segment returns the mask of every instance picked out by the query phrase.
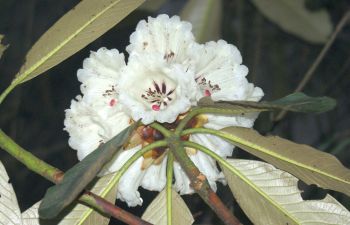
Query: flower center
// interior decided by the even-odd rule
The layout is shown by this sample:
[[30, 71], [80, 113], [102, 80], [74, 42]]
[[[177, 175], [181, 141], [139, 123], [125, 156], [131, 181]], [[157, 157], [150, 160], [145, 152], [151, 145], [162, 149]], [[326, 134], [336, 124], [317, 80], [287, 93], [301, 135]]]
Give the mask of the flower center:
[[151, 106], [152, 110], [157, 111], [158, 111], [167, 107], [175, 97], [175, 88], [169, 88], [165, 82], [166, 81], [162, 81], [160, 85], [157, 81], [153, 81], [153, 86], [148, 88], [140, 97], [152, 105]]
[[194, 80], [196, 81], [200, 88], [203, 92], [204, 96], [211, 96], [213, 92], [214, 93], [221, 90], [220, 86], [217, 84], [212, 84], [210, 80], [207, 80], [205, 77], [199, 76]]

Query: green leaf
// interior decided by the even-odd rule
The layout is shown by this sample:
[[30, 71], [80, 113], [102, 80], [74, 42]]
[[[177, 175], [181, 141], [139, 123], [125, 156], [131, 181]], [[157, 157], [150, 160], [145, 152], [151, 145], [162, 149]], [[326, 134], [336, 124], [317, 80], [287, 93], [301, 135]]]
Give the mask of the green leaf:
[[249, 111], [262, 111], [281, 110], [285, 110], [297, 112], [310, 113], [319, 113], [328, 111], [332, 109], [336, 106], [336, 102], [334, 99], [327, 97], [312, 97], [308, 96], [303, 93], [297, 92], [299, 93], [294, 93], [277, 100], [269, 102], [261, 101], [263, 102], [239, 101], [218, 101], [216, 102], [212, 101], [210, 97], [205, 97], [199, 100], [198, 106], [205, 107], [213, 107], [223, 109], [230, 109], [245, 108]]
[[63, 209], [75, 200], [88, 184], [93, 180], [104, 165], [110, 161], [117, 152], [128, 141], [131, 134], [136, 128], [138, 126], [138, 122], [137, 122], [125, 129], [116, 136], [106, 143], [102, 145], [65, 173], [63, 180], [58, 184], [48, 189], [40, 205], [39, 211], [40, 217], [49, 219], [58, 215], [62, 209]]
[[15, 225], [21, 225], [22, 223], [21, 218], [21, 214], [17, 200], [17, 198], [12, 186], [9, 182], [9, 178], [5, 169], [5, 168], [0, 160], [0, 224], [3, 225], [8, 225], [6, 224]]
[[27, 81], [46, 71], [61, 62], [81, 49], [99, 37], [118, 23], [137, 7], [145, 1], [143, 0], [83, 0], [55, 23], [33, 46], [26, 56], [25, 62], [13, 82], [16, 85]]
[[232, 192], [235, 198], [246, 214], [254, 224], [258, 225], [273, 224], [287, 224], [291, 225], [306, 224], [332, 224], [345, 225], [350, 224], [350, 212], [330, 195], [326, 195], [325, 199], [319, 200], [303, 200], [301, 196], [301, 192], [298, 188], [298, 179], [287, 173], [281, 170], [277, 169], [272, 165], [262, 162], [250, 160], [242, 160], [230, 159], [226, 161], [235, 169], [233, 169], [220, 165]]
[[233, 143], [233, 144], [258, 157], [272, 164], [278, 168], [286, 171], [294, 175], [308, 184], [315, 184], [323, 188], [334, 190], [345, 193], [350, 197], [350, 170], [342, 165], [338, 159], [332, 155], [318, 150], [306, 145], [298, 144], [282, 138], [275, 136], [266, 137], [261, 135], [253, 129], [238, 127], [230, 127], [222, 129], [223, 133], [219, 135]]
[[[40, 202], [39, 202], [34, 205], [22, 213], [23, 225], [47, 225], [51, 224], [58, 225], [91, 225], [95, 224], [102, 225], [107, 225], [110, 219], [108, 216], [100, 214], [99, 212], [89, 207], [82, 204], [76, 203], [69, 207], [64, 210], [58, 217], [52, 220], [47, 220], [46, 219], [44, 223], [40, 218], [38, 213]], [[113, 179], [118, 173], [113, 173], [99, 178], [90, 190], [94, 193], [107, 200], [111, 202], [115, 202], [116, 197], [117, 193], [117, 184]]]
[[180, 14], [181, 19], [191, 22], [193, 29], [193, 33], [196, 38], [197, 42], [202, 43], [213, 40], [217, 40], [220, 38], [221, 28], [222, 4], [222, 0], [192, 0], [187, 2]]
[[270, 20], [278, 25], [282, 29], [287, 32], [295, 35], [307, 41], [314, 43], [325, 43], [332, 32], [333, 28], [329, 13], [326, 10], [310, 11], [305, 8], [305, 0], [251, 0], [252, 3], [258, 8], [260, 12]]
[[[158, 225], [167, 225], [167, 202], [166, 193], [165, 189], [159, 193], [157, 197], [153, 200], [146, 210], [141, 218], [153, 224]], [[172, 224], [177, 225], [177, 224], [186, 225], [190, 225], [195, 221], [190, 211], [181, 197], [177, 192], [172, 189], [172, 194], [171, 192], [172, 198]]]
[[1, 58], [4, 52], [8, 47], [8, 45], [5, 45], [1, 44], [3, 37], [5, 36], [0, 34], [0, 58]]

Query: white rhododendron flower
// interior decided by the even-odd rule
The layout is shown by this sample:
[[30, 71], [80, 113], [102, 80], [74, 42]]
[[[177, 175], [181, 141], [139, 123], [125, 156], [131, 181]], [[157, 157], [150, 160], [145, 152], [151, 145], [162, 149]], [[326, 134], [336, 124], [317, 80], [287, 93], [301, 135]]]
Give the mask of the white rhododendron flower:
[[[141, 120], [143, 125], [138, 128], [131, 138], [130, 143], [107, 164], [100, 175], [114, 172], [121, 168], [130, 157], [144, 146], [163, 138], [160, 133], [147, 125], [153, 122], [166, 123], [167, 127], [175, 128], [177, 124], [192, 107], [196, 105], [199, 99], [205, 96], [210, 96], [214, 100], [238, 100], [259, 101], [263, 95], [262, 90], [247, 81], [246, 77], [248, 70], [242, 63], [242, 56], [236, 47], [222, 40], [200, 44], [196, 43], [192, 33], [190, 23], [182, 21], [176, 16], [159, 15], [158, 17], [140, 21], [135, 31], [130, 38], [130, 45], [125, 49], [130, 53], [126, 64], [123, 54], [115, 49], [109, 50], [102, 48], [95, 52], [91, 52], [90, 57], [84, 60], [83, 68], [78, 71], [78, 78], [81, 83], [81, 94], [72, 101], [70, 109], [66, 109], [65, 129], [70, 134], [69, 145], [76, 150], [80, 161], [101, 145], [109, 140], [135, 121]], [[166, 186], [166, 170], [167, 148], [158, 148], [150, 151], [134, 162], [122, 177], [119, 184], [117, 197], [131, 206], [142, 205], [142, 199], [138, 191], [139, 186], [152, 191], [160, 191]], [[252, 127], [258, 113], [251, 113], [246, 115], [232, 116], [221, 116], [208, 114], [196, 116], [189, 126], [219, 129], [230, 126]], [[216, 190], [216, 181], [226, 182], [223, 175], [217, 168], [215, 160], [201, 152], [187, 147], [186, 152], [198, 168], [207, 178], [211, 187]], [[187, 139], [205, 146], [214, 151], [223, 158], [231, 156], [234, 146], [217, 137], [207, 134], [192, 134]], [[175, 188], [181, 194], [190, 194], [194, 191], [190, 186], [190, 181], [178, 162], [174, 162]]]

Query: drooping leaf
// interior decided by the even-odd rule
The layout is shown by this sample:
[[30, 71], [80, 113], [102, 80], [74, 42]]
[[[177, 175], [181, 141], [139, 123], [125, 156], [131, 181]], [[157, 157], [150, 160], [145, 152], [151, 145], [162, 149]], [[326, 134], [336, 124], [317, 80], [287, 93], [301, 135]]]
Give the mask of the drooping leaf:
[[[151, 203], [147, 208], [145, 212], [141, 218], [155, 225], [167, 225], [167, 204], [166, 191], [165, 189], [158, 194], [158, 195]], [[176, 191], [172, 190], [172, 224], [190, 225], [195, 221], [190, 211], [181, 197]]]
[[196, 38], [197, 42], [202, 43], [213, 40], [216, 40], [220, 38], [221, 27], [222, 5], [222, 0], [192, 0], [187, 2], [180, 14], [181, 19], [191, 22], [193, 29], [193, 33]]
[[246, 108], [248, 112], [251, 108], [251, 111], [258, 111], [285, 110], [297, 112], [310, 113], [319, 113], [328, 111], [332, 109], [336, 106], [336, 102], [334, 99], [327, 97], [312, 97], [308, 96], [303, 93], [298, 92], [286, 96], [277, 100], [269, 102], [261, 101], [263, 102], [241, 101], [218, 101], [216, 102], [212, 101], [210, 97], [205, 97], [199, 100], [198, 105], [204, 107], [212, 107], [225, 109]]
[[250, 219], [255, 225], [278, 224], [285, 224], [294, 225], [305, 224], [334, 224], [343, 225], [350, 224], [350, 212], [330, 195], [321, 200], [303, 200], [301, 196], [301, 192], [298, 188], [298, 179], [287, 173], [281, 170], [277, 169], [272, 165], [262, 162], [250, 160], [243, 160], [229, 159], [228, 162], [241, 174], [237, 175], [224, 166], [221, 166], [222, 169], [232, 192], [239, 204]]
[[282, 138], [275, 136], [266, 137], [261, 135], [253, 129], [238, 127], [230, 127], [222, 129], [224, 136], [235, 145], [260, 158], [270, 163], [278, 168], [286, 171], [294, 175], [308, 184], [315, 184], [321, 187], [342, 192], [350, 196], [350, 170], [342, 165], [338, 159], [332, 155], [318, 150], [306, 145], [298, 144]]
[[1, 44], [2, 40], [4, 36], [0, 34], [0, 58], [1, 58], [5, 50], [7, 49], [8, 45], [5, 45]]
[[3, 165], [0, 160], [0, 225], [22, 225], [21, 214], [18, 204], [16, 195], [11, 184], [9, 182], [9, 178], [6, 171], [4, 166]]
[[251, 0], [254, 5], [258, 8], [260, 12], [270, 20], [278, 25], [282, 29], [287, 32], [295, 35], [307, 41], [314, 43], [325, 43], [332, 32], [333, 28], [329, 13], [326, 10], [310, 11], [305, 7], [305, 1], [303, 0]]
[[81, 49], [99, 37], [118, 23], [137, 7], [145, 1], [143, 0], [83, 0], [60, 19], [36, 42], [26, 56], [25, 62], [13, 82], [16, 85], [27, 81], [46, 71], [61, 62]]
[[73, 202], [89, 183], [95, 178], [98, 173], [109, 160], [113, 158], [117, 151], [121, 149], [125, 143], [129, 140], [130, 135], [138, 125], [138, 121], [132, 125], [125, 129], [116, 136], [106, 143], [102, 145], [65, 173], [63, 180], [58, 184], [48, 189], [40, 205], [39, 211], [40, 217], [49, 219], [57, 216], [60, 211]]
[[[85, 205], [76, 203], [72, 207], [65, 210], [56, 218], [52, 220], [44, 220], [40, 221], [39, 214], [39, 209], [40, 201], [26, 211], [22, 213], [23, 225], [59, 225], [91, 225], [95, 224], [102, 225], [108, 225], [110, 218], [105, 216]], [[113, 182], [113, 178], [118, 173], [113, 173], [102, 177], [98, 179], [91, 189], [92, 192], [102, 197], [111, 202], [114, 202], [116, 198], [117, 188], [117, 184]]]

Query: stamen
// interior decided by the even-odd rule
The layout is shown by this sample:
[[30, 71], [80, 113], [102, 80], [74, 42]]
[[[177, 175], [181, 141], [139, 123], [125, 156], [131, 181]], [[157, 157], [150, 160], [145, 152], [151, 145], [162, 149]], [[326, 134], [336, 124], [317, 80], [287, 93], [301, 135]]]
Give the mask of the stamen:
[[175, 89], [168, 90], [167, 85], [164, 81], [162, 81], [160, 86], [156, 81], [153, 81], [153, 88], [149, 87], [141, 97], [148, 102], [152, 104], [151, 108], [155, 111], [159, 111], [162, 107], [162, 106], [167, 107], [172, 99], [174, 98], [170, 97], [173, 93], [174, 93]]
[[211, 96], [211, 92], [209, 90], [205, 90], [205, 94], [204, 95], [208, 97], [209, 96]]
[[152, 105], [152, 109], [155, 111], [159, 111], [160, 110], [160, 106], [158, 105]]
[[110, 106], [112, 107], [117, 103], [115, 99], [112, 99], [109, 103]]

